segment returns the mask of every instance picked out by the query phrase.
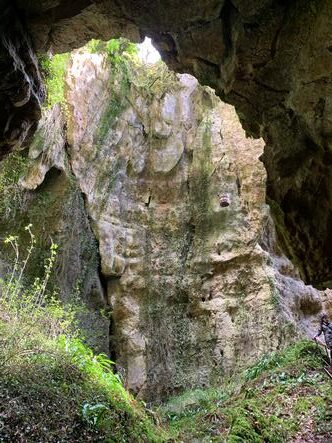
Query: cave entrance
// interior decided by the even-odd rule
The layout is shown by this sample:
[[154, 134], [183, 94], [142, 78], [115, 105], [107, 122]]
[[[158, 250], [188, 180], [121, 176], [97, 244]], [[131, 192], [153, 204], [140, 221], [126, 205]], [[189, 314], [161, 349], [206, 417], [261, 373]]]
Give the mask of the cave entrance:
[[138, 57], [146, 64], [152, 64], [156, 63], [161, 60], [161, 58], [160, 54], [157, 50], [153, 45], [151, 39], [147, 37], [146, 36], [143, 42], [143, 43], [137, 45], [138, 49]]

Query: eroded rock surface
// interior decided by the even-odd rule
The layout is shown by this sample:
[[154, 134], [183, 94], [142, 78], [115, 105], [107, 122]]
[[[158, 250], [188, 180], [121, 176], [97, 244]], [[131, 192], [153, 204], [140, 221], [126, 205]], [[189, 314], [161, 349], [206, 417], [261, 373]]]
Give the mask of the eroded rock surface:
[[329, 296], [305, 285], [299, 278], [299, 272], [282, 253], [277, 243], [275, 230], [265, 200], [265, 171], [258, 159], [263, 149], [263, 140], [246, 139], [233, 109], [221, 103], [211, 90], [200, 87], [193, 77], [181, 74], [178, 80], [160, 86], [158, 94], [153, 95], [148, 87], [141, 87], [138, 70], [126, 85], [124, 101], [123, 74], [112, 70], [101, 55], [78, 52], [73, 56], [67, 78], [67, 96], [69, 111], [67, 138], [71, 169], [85, 198], [86, 206], [99, 246], [102, 273], [106, 283], [108, 303], [112, 311], [111, 348], [128, 387], [145, 398], [157, 400], [187, 387], [214, 385], [226, 374], [245, 366], [262, 354], [272, 350], [304, 333], [313, 334], [313, 324]]
[[0, 110], [0, 159], [13, 150], [19, 148], [27, 137], [35, 131], [38, 121], [41, 117], [41, 102], [44, 97], [45, 93], [38, 67], [37, 59], [29, 36], [11, 3], [4, 1], [1, 5], [0, 32]]
[[[233, 108], [220, 102], [210, 89], [199, 86], [197, 80], [188, 75], [175, 76], [163, 69], [147, 78], [148, 69], [132, 66], [132, 77], [110, 66], [103, 55], [78, 52], [72, 56], [67, 77], [67, 106], [65, 116], [58, 106], [45, 113], [30, 148], [29, 156], [32, 164], [19, 183], [25, 189], [18, 212], [2, 218], [2, 234], [12, 233], [11, 219], [21, 229], [31, 221], [37, 228], [39, 259], [31, 275], [40, 271], [50, 235], [59, 243], [61, 252], [57, 265], [55, 282], [60, 288], [60, 296], [66, 300], [78, 296], [89, 307], [81, 321], [96, 350], [109, 350], [130, 389], [147, 399], [158, 400], [185, 388], [214, 385], [228, 373], [248, 365], [259, 356], [274, 349], [304, 333], [313, 334], [318, 313], [323, 309], [332, 311], [330, 292], [319, 292], [301, 281], [299, 271], [282, 253], [279, 244], [289, 245], [282, 211], [273, 208], [278, 224], [278, 238], [265, 198], [266, 174], [258, 159], [264, 148], [264, 141], [246, 138]], [[111, 325], [100, 312], [106, 308], [112, 311]], [[91, 226], [98, 243], [99, 253], [97, 257]], [[40, 223], [41, 210], [45, 216]]]

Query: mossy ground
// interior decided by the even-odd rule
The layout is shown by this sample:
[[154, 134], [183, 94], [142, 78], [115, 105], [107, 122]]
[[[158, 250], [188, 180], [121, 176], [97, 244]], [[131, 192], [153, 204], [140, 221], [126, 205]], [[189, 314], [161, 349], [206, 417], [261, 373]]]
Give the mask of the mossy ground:
[[51, 337], [37, 323], [31, 323], [26, 319], [17, 324], [5, 309], [0, 309], [0, 442], [86, 442], [91, 441], [114, 442], [156, 442], [164, 440], [162, 431], [156, 426], [146, 410], [126, 392], [116, 375], [112, 372], [109, 361], [104, 357], [94, 355], [80, 340], [63, 336]]
[[297, 441], [308, 442], [329, 442], [332, 431], [332, 385], [331, 381], [322, 371], [323, 362], [322, 353], [313, 343], [303, 340], [281, 352], [262, 359], [254, 366], [240, 376], [229, 379], [218, 389], [192, 391], [171, 400], [161, 408], [165, 426], [169, 426], [169, 430], [174, 442], [260, 442], [269, 442], [273, 443]]
[[[40, 332], [28, 338], [20, 338], [12, 364], [3, 366], [0, 375], [0, 416], [1, 420], [0, 441], [85, 442], [89, 441], [118, 442], [269, 442], [273, 443], [297, 441], [314, 442], [328, 442], [332, 431], [331, 420], [331, 382], [322, 371], [323, 360], [321, 351], [308, 341], [303, 341], [289, 347], [282, 352], [260, 360], [257, 364], [241, 375], [229, 379], [219, 389], [193, 390], [172, 399], [154, 413], [150, 413], [127, 393], [111, 371], [105, 358], [100, 360], [76, 339], [46, 339]], [[0, 339], [10, 333], [11, 326], [1, 317]], [[160, 415], [163, 429], [155, 421]], [[8, 356], [8, 346], [6, 355], [1, 355], [2, 360]]]

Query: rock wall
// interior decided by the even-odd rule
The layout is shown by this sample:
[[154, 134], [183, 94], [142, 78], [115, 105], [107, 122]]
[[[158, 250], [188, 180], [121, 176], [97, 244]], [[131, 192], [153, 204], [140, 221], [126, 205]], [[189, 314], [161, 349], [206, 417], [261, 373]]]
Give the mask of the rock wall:
[[4, 246], [2, 240], [9, 235], [17, 235], [21, 260], [26, 257], [30, 238], [25, 228], [29, 223], [36, 239], [36, 244], [28, 262], [24, 276], [26, 283], [32, 284], [36, 277], [43, 278], [45, 260], [50, 254], [51, 239], [60, 246], [48, 288], [50, 292], [54, 291], [64, 303], [71, 303], [78, 307], [79, 323], [87, 342], [98, 352], [109, 353], [109, 319], [103, 313], [107, 308], [99, 272], [99, 262], [98, 245], [91, 229], [85, 208], [84, 197], [70, 171], [66, 149], [66, 135], [64, 129], [65, 121], [60, 108], [57, 104], [52, 110], [44, 110], [44, 114], [34, 139], [29, 148], [29, 156], [17, 154], [8, 157], [0, 164], [0, 186], [1, 190], [0, 207], [0, 232], [1, 246], [0, 250], [1, 276], [7, 272], [12, 272], [13, 258], [11, 248]]
[[[264, 145], [262, 141], [246, 138], [233, 108], [220, 102], [211, 89], [201, 87], [194, 78], [188, 75], [175, 76], [162, 68], [131, 67], [131, 75], [107, 63], [103, 55], [78, 52], [72, 56], [67, 79], [67, 141], [65, 157], [85, 201], [85, 208], [94, 233], [98, 241], [102, 276], [108, 305], [112, 313], [110, 332], [110, 352], [130, 389], [145, 399], [159, 400], [185, 388], [214, 385], [224, 376], [249, 364], [260, 356], [305, 333], [313, 334], [313, 323], [329, 295], [315, 290], [301, 281], [298, 272], [280, 250], [268, 207], [265, 203], [266, 178], [263, 166], [259, 161]], [[26, 187], [34, 188], [42, 182], [45, 171], [55, 165], [61, 169], [63, 149], [60, 145], [44, 160], [51, 147], [46, 145], [24, 182]], [[32, 147], [29, 154], [34, 157], [36, 149]]]
[[[301, 281], [297, 270], [281, 252], [269, 208], [265, 202], [266, 173], [259, 159], [264, 147], [263, 141], [246, 138], [233, 108], [221, 102], [210, 88], [200, 87], [196, 79], [188, 75], [175, 75], [162, 66], [112, 65], [100, 54], [88, 54], [81, 50], [72, 55], [66, 81], [67, 101], [65, 116], [58, 106], [45, 113], [29, 151], [30, 163], [20, 183], [27, 201], [14, 217], [20, 227], [31, 220], [35, 225], [42, 210], [46, 215], [38, 230], [44, 240], [39, 244], [40, 254], [45, 253], [49, 234], [59, 243], [61, 253], [56, 271], [56, 282], [65, 301], [78, 295], [88, 308], [81, 320], [91, 344], [98, 350], [108, 350], [129, 388], [144, 399], [157, 401], [186, 388], [216, 385], [226, 375], [248, 365], [259, 357], [304, 334], [313, 334], [317, 315], [324, 305], [327, 310], [331, 308], [331, 295], [316, 290]], [[99, 311], [111, 310], [111, 324]], [[6, 232], [12, 232], [9, 222], [3, 219]], [[98, 243], [98, 257], [96, 253], [94, 235]]]
[[25, 140], [35, 131], [38, 121], [41, 117], [41, 103], [44, 99], [45, 93], [39, 70], [37, 59], [29, 35], [13, 7], [13, 2], [1, 1], [0, 31], [0, 107], [2, 111], [0, 117], [0, 159], [13, 150], [19, 148]]
[[[40, 116], [38, 100], [40, 80], [26, 32], [15, 27], [25, 23], [37, 51], [51, 50], [60, 52], [79, 47], [92, 38], [128, 37], [138, 42], [146, 35], [152, 37], [166, 62], [175, 70], [194, 74], [201, 83], [210, 85], [222, 99], [235, 106], [245, 129], [251, 135], [264, 138], [266, 147], [263, 159], [268, 173], [267, 194], [273, 205], [273, 214], [280, 236], [284, 239], [283, 250], [299, 268], [302, 279], [319, 287], [330, 286], [332, 279], [330, 226], [331, 220], [331, 122], [332, 4], [330, 0], [247, 0], [164, 1], [152, 6], [148, 0], [104, 1], [82, 0], [71, 2], [60, 0], [38, 0], [9, 2], [2, 0], [4, 12], [8, 6], [13, 13], [2, 15], [0, 26], [5, 30], [1, 50], [1, 78], [0, 101], [8, 111], [1, 117], [2, 141], [0, 147], [3, 155], [14, 146], [20, 144]], [[10, 29], [16, 29], [18, 38], [13, 39]]]

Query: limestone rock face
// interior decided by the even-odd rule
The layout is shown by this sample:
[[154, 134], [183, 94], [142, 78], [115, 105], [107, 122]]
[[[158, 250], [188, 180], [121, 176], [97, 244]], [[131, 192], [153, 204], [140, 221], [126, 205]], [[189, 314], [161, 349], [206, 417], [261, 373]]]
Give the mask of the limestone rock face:
[[102, 272], [107, 285], [107, 298], [112, 311], [111, 347], [116, 356], [117, 367], [124, 375], [128, 387], [145, 398], [157, 400], [186, 387], [213, 385], [225, 375], [248, 364], [262, 354], [277, 348], [283, 343], [297, 337], [300, 331], [313, 334], [313, 323], [328, 296], [304, 285], [297, 270], [278, 248], [274, 226], [265, 199], [266, 178], [263, 166], [258, 159], [264, 148], [263, 140], [246, 139], [233, 108], [220, 102], [210, 89], [200, 87], [195, 79], [188, 75], [179, 75], [175, 86], [155, 96], [141, 86], [135, 74], [127, 88], [124, 103], [122, 74], [113, 72], [102, 57], [78, 52], [73, 56], [67, 79], [67, 97], [70, 111], [67, 134], [69, 154], [72, 170], [85, 197], [87, 210], [99, 245]]
[[43, 117], [40, 121], [39, 126], [29, 148], [29, 158], [36, 161], [33, 162], [26, 175], [22, 177], [21, 184], [24, 189], [34, 190], [43, 183], [46, 175], [49, 170], [54, 167], [60, 171], [66, 171], [66, 157], [65, 146], [66, 140], [64, 130], [64, 120], [61, 109], [59, 105], [55, 105], [51, 110], [46, 110]]
[[[132, 66], [130, 78], [127, 71], [110, 65], [103, 56], [78, 51], [72, 56], [66, 82], [67, 106], [65, 116], [58, 105], [44, 114], [29, 149], [30, 167], [20, 181], [23, 193], [19, 201], [22, 205], [14, 217], [1, 219], [1, 236], [20, 230], [28, 223], [35, 225], [39, 254], [31, 271], [32, 276], [42, 268], [49, 237], [53, 238], [60, 247], [54, 282], [63, 301], [80, 300], [88, 309], [82, 313], [81, 323], [91, 344], [99, 351], [109, 352], [130, 389], [145, 399], [156, 401], [186, 388], [215, 385], [226, 375], [248, 365], [259, 357], [300, 336], [314, 334], [318, 316], [322, 309], [332, 313], [332, 301], [330, 291], [320, 292], [302, 282], [298, 269], [283, 254], [279, 243], [289, 244], [282, 226], [282, 214], [272, 207], [278, 224], [276, 229], [265, 201], [266, 173], [259, 159], [264, 149], [263, 141], [246, 138], [233, 108], [220, 102], [211, 89], [199, 86], [196, 79], [186, 74], [177, 76], [162, 68]], [[111, 311], [111, 322], [100, 311]]]

